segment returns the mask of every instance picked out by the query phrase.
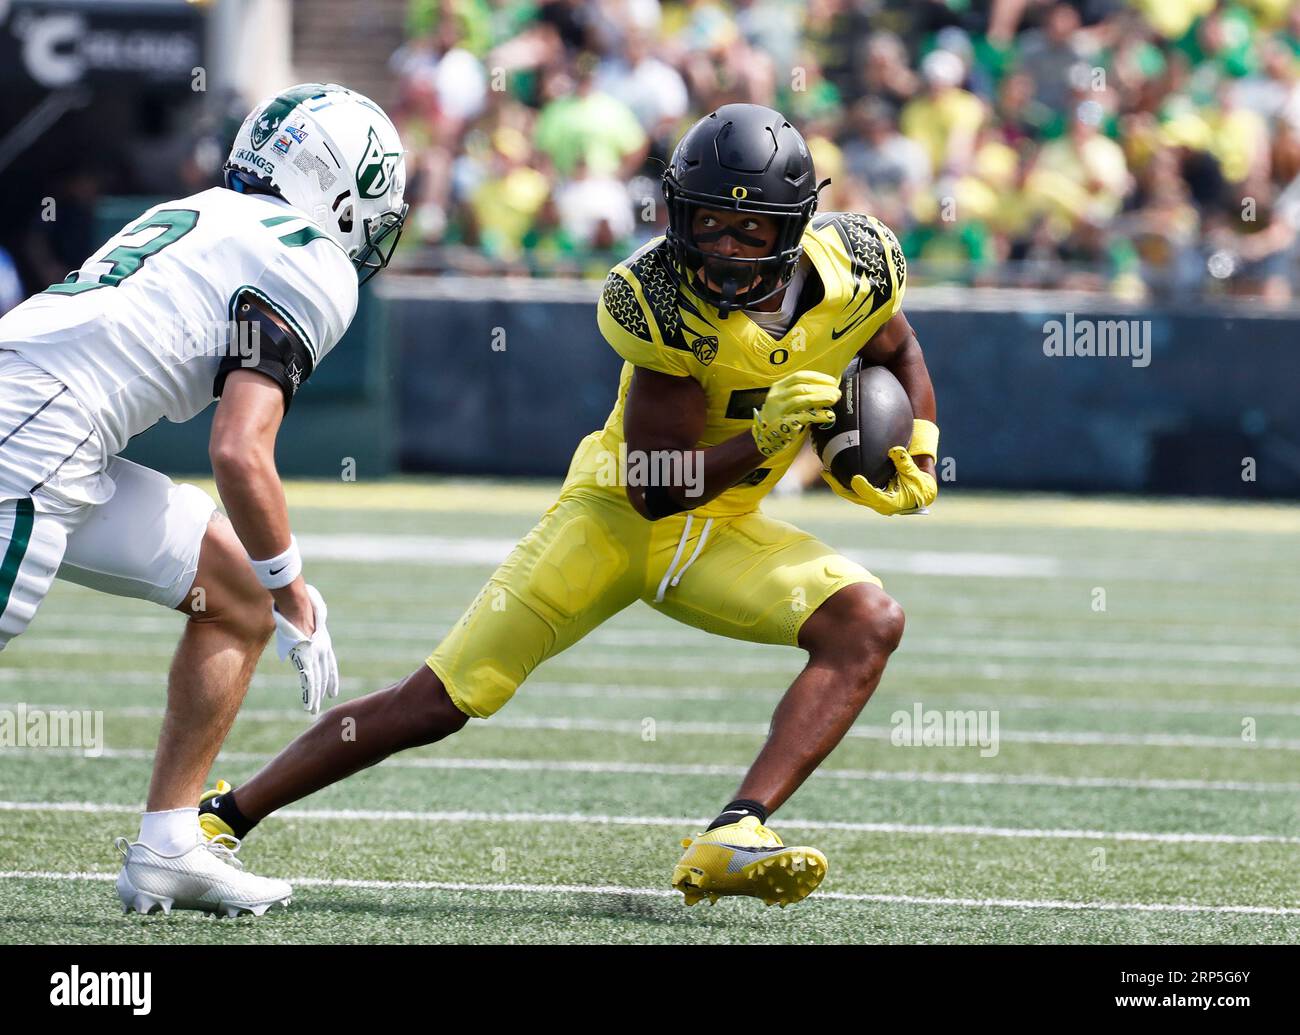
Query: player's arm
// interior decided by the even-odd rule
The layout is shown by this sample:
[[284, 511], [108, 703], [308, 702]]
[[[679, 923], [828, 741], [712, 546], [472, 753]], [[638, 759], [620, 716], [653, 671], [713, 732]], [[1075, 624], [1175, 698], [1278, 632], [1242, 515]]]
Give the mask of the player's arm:
[[[884, 366], [894, 374], [908, 395], [915, 419], [934, 425], [938, 424], [935, 395], [920, 343], [904, 313], [900, 310], [880, 327], [858, 354], [865, 364]], [[933, 455], [921, 452], [912, 453], [919, 468], [933, 477], [935, 473], [935, 459]]]
[[279, 657], [290, 661], [297, 671], [304, 709], [316, 714], [324, 696], [337, 696], [339, 683], [337, 663], [325, 622], [327, 610], [319, 593], [305, 582], [296, 540], [292, 537], [283, 487], [275, 463], [274, 450], [279, 428], [300, 382], [311, 373], [311, 355], [304, 342], [272, 308], [249, 294], [237, 300], [236, 310], [258, 346], [248, 357], [232, 356], [223, 359], [213, 391], [219, 397], [210, 437], [209, 454], [217, 487], [228, 516], [249, 557], [256, 575], [273, 597]]
[[693, 486], [683, 485], [642, 487], [629, 485], [626, 490], [631, 504], [643, 516], [651, 520], [704, 505], [765, 462], [750, 433], [743, 433], [715, 446], [702, 449], [695, 448], [704, 430], [708, 413], [704, 388], [692, 377], [677, 377], [637, 366], [634, 372], [625, 403], [624, 434], [630, 457], [635, 451], [648, 454], [659, 450], [681, 454], [682, 464], [674, 464], [668, 469], [700, 472], [702, 476]]
[[813, 420], [831, 421], [830, 408], [840, 396], [836, 378], [810, 371], [798, 371], [772, 386], [752, 428], [712, 447], [696, 448], [707, 421], [707, 399], [698, 381], [636, 367], [625, 404], [624, 435], [629, 454], [669, 453], [670, 465], [652, 464], [649, 469], [699, 472], [692, 484], [641, 487], [628, 485], [626, 492], [634, 508], [650, 521], [704, 505], [728, 489], [802, 435]]
[[[209, 454], [217, 487], [229, 518], [250, 559], [275, 558], [289, 549], [291, 536], [287, 505], [274, 458], [275, 443], [285, 410], [281, 388], [267, 376], [252, 369], [237, 369], [227, 375], [215, 413], [210, 439]], [[286, 585], [270, 590], [278, 611], [309, 635], [314, 628], [314, 616], [301, 573]]]

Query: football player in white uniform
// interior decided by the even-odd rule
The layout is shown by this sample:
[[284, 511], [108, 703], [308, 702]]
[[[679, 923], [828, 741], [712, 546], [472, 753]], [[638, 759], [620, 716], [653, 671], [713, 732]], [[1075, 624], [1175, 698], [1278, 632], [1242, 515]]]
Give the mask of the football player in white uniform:
[[[320, 594], [305, 581], [274, 459], [275, 436], [296, 392], [343, 335], [355, 315], [359, 286], [390, 260], [405, 220], [403, 151], [397, 132], [380, 106], [338, 85], [303, 84], [269, 98], [244, 120], [226, 164], [226, 185], [152, 208], [120, 231], [63, 282], [37, 294], [0, 319], [0, 650], [26, 629], [56, 576], [114, 594], [150, 600], [189, 616], [168, 677], [167, 707], [139, 838], [117, 842], [126, 858], [117, 885], [124, 909], [188, 908], [260, 914], [291, 896], [289, 884], [245, 873], [232, 856], [237, 844], [209, 848], [198, 836], [196, 801], [270, 636], [294, 668], [304, 707], [315, 715], [324, 696], [338, 693], [338, 672]], [[212, 469], [229, 521], [206, 493], [116, 456], [130, 440], [164, 418], [178, 423], [198, 415], [217, 398], [210, 443]]]

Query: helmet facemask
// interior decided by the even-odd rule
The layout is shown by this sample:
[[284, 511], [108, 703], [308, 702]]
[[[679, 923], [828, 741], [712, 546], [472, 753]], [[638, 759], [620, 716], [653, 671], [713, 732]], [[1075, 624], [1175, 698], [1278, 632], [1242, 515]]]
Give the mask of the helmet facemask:
[[[723, 317], [734, 311], [753, 307], [783, 290], [793, 277], [802, 255], [802, 236], [816, 208], [816, 194], [797, 205], [772, 204], [684, 191], [675, 182], [669, 171], [664, 178], [664, 191], [669, 207], [669, 225], [666, 236], [680, 271], [690, 277], [692, 290], [717, 307]], [[762, 242], [739, 231], [728, 228], [697, 235], [694, 230], [694, 216], [699, 209], [752, 213], [770, 218], [776, 226], [776, 237], [767, 255], [750, 257], [720, 255], [699, 247], [726, 236], [750, 248]]]
[[363, 285], [380, 271], [388, 266], [399, 242], [410, 205], [404, 202], [398, 212], [391, 211], [365, 221], [363, 229], [365, 242], [351, 259], [358, 272], [359, 284]]

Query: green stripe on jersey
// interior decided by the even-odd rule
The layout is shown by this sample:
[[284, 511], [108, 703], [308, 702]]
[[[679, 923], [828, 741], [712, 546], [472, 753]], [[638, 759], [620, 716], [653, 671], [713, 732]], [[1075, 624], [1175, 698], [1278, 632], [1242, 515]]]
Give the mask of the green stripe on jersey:
[[30, 496], [15, 500], [15, 513], [13, 530], [3, 560], [0, 564], [0, 617], [5, 613], [22, 562], [27, 551], [34, 518], [34, 505]]
[[306, 224], [299, 229], [279, 237], [280, 242], [287, 247], [302, 247], [317, 239], [329, 241], [342, 250], [342, 246], [330, 236], [300, 216], [292, 215], [282, 215], [261, 220], [262, 225], [271, 228], [287, 223], [300, 221]]
[[321, 239], [333, 242], [332, 238], [312, 225], [308, 224], [300, 229], [279, 238], [286, 247], [302, 247], [315, 240]]

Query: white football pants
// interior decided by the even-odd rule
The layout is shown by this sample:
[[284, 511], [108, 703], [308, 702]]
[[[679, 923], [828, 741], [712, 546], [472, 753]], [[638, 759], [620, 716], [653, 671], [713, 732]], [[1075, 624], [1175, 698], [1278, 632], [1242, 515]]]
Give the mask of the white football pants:
[[26, 629], [56, 577], [116, 595], [145, 599], [173, 609], [183, 602], [195, 579], [203, 537], [216, 505], [204, 491], [192, 485], [178, 485], [163, 474], [107, 454], [88, 416], [63, 384], [11, 351], [0, 350], [0, 650]]

